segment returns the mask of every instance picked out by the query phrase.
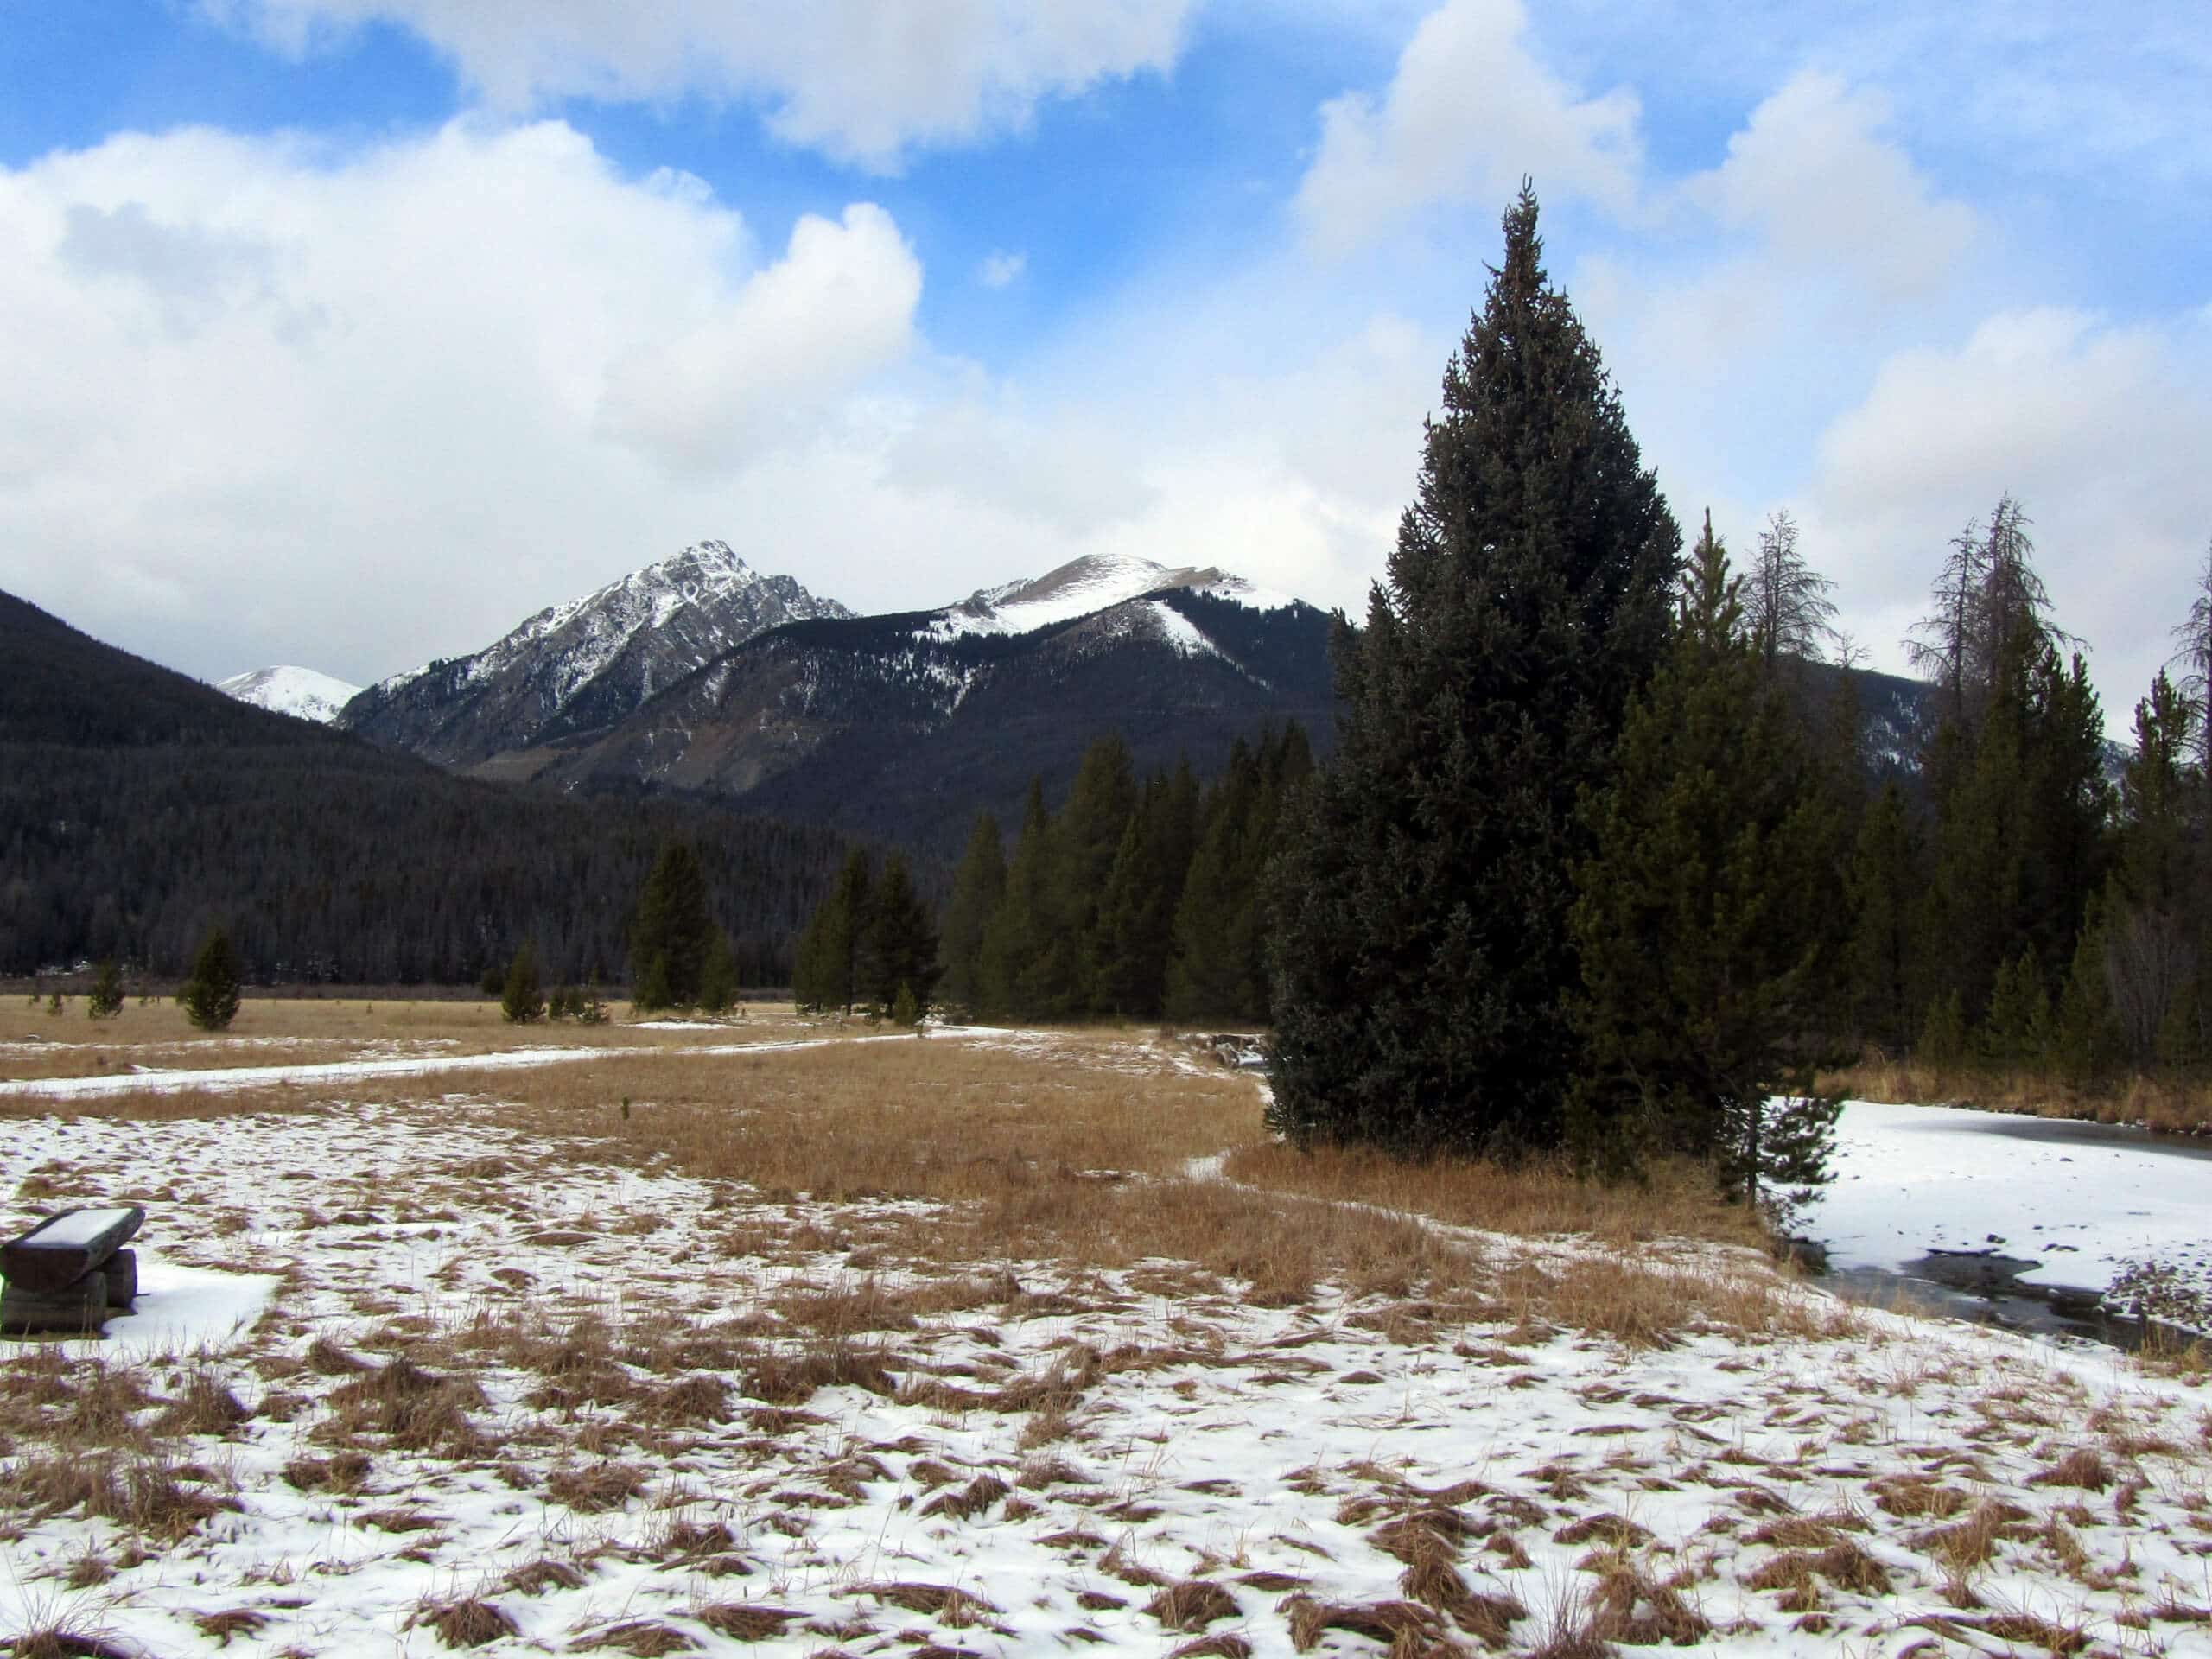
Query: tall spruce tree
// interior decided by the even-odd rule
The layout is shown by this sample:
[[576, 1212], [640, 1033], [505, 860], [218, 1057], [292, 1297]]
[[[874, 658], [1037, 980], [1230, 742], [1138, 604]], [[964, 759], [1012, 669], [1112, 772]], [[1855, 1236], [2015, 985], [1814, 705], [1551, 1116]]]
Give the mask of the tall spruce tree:
[[950, 1003], [973, 1009], [982, 997], [981, 969], [983, 940], [991, 919], [1004, 898], [1007, 874], [1002, 841], [998, 823], [989, 811], [978, 812], [956, 876], [941, 927], [944, 993]]
[[1041, 779], [1033, 779], [1025, 802], [1023, 822], [1007, 873], [1003, 898], [987, 927], [980, 956], [977, 1002], [982, 1011], [994, 1017], [1029, 1018], [1042, 1012], [1036, 970], [1048, 947], [1052, 915], [1049, 890], [1052, 874], [1054, 827], [1044, 804]]
[[1581, 978], [1569, 927], [1573, 863], [1588, 845], [1575, 810], [1580, 791], [1605, 784], [1625, 709], [1664, 653], [1681, 535], [1630, 433], [1617, 391], [1569, 302], [1546, 277], [1535, 194], [1526, 188], [1504, 216], [1503, 258], [1442, 382], [1442, 412], [1428, 423], [1420, 486], [1361, 632], [1338, 629], [1340, 741], [1334, 761], [1315, 779], [1279, 871], [1272, 944], [1274, 1123], [1295, 1141], [1368, 1141], [1404, 1150], [1541, 1148], [1560, 1140], [1567, 1090], [1586, 1058], [1561, 1007]]
[[1675, 642], [1666, 663], [1627, 718], [1610, 785], [1584, 798], [1595, 849], [1579, 867], [1573, 924], [1586, 989], [1577, 1010], [1592, 1063], [1574, 1090], [1572, 1138], [1579, 1162], [1610, 1173], [1633, 1169], [1646, 1152], [1678, 1152], [1713, 1160], [1728, 1189], [1756, 1203], [1764, 1186], [1811, 1185], [1835, 1108], [1812, 1096], [1812, 1071], [1834, 1047], [1824, 1027], [1834, 970], [1832, 836], [1819, 764], [1782, 689], [1767, 683], [1759, 639], [1745, 626], [1739, 587], [1707, 518], [1682, 595]]
[[705, 874], [695, 849], [682, 842], [672, 842], [663, 848], [641, 892], [632, 933], [631, 961], [633, 984], [641, 997], [665, 997], [666, 1002], [633, 999], [641, 1009], [655, 1006], [691, 1007], [698, 1001], [712, 936]]
[[1848, 875], [1847, 911], [1852, 925], [1849, 963], [1853, 1009], [1859, 1034], [1894, 1055], [1901, 1055], [1912, 1038], [1915, 1014], [1923, 1004], [1918, 994], [1916, 929], [1923, 881], [1919, 840], [1901, 787], [1894, 779], [1887, 780], [1861, 820]]
[[906, 856], [895, 850], [888, 855], [869, 893], [856, 969], [864, 995], [876, 1007], [887, 1011], [897, 1003], [903, 991], [917, 1008], [927, 1008], [939, 976], [938, 938], [927, 906], [917, 892]]
[[849, 1014], [867, 992], [861, 978], [861, 951], [869, 918], [873, 881], [868, 855], [857, 849], [849, 853], [831, 889], [804, 930], [795, 950], [793, 980], [794, 1000], [801, 1007], [823, 1012], [836, 1010]]

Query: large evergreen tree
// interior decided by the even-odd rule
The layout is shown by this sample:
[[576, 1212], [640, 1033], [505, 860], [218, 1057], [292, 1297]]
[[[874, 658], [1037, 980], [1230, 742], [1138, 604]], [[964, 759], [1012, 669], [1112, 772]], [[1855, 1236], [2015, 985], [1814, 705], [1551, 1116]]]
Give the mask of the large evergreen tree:
[[[703, 868], [694, 849], [682, 842], [672, 842], [663, 848], [644, 886], [632, 929], [631, 958], [633, 986], [664, 995], [670, 1006], [690, 1007], [698, 1001], [713, 933]], [[641, 1009], [656, 1004], [639, 1000]]]
[[1745, 626], [1739, 588], [1707, 518], [1682, 597], [1675, 640], [1666, 664], [1628, 717], [1610, 785], [1585, 797], [1595, 849], [1576, 869], [1579, 898], [1572, 918], [1586, 991], [1578, 1009], [1591, 1060], [1573, 1094], [1573, 1138], [1580, 1160], [1602, 1169], [1631, 1168], [1646, 1149], [1713, 1158], [1729, 1188], [1756, 1202], [1764, 1184], [1798, 1186], [1815, 1179], [1832, 1104], [1810, 1099], [1813, 1068], [1834, 1046], [1822, 1029], [1831, 1004], [1833, 837], [1819, 765], [1781, 690], [1767, 683], [1759, 638]]
[[1420, 486], [1361, 632], [1338, 630], [1339, 752], [1310, 791], [1280, 871], [1272, 946], [1275, 1124], [1296, 1140], [1364, 1141], [1403, 1149], [1538, 1147], [1560, 1140], [1568, 1087], [1586, 1057], [1562, 1007], [1581, 976], [1568, 926], [1573, 862], [1587, 845], [1575, 812], [1580, 791], [1604, 785], [1625, 709], [1665, 652], [1681, 534], [1641, 457], [1597, 348], [1543, 269], [1535, 196], [1526, 188], [1504, 216], [1504, 256], [1442, 385], [1442, 412], [1428, 423]]
[[794, 1000], [800, 1007], [821, 1011], [840, 1010], [848, 1013], [866, 993], [861, 980], [861, 951], [869, 918], [873, 880], [868, 854], [856, 849], [849, 855], [830, 892], [810, 920], [796, 949], [793, 980]]
[[1007, 874], [1001, 835], [996, 819], [987, 810], [977, 815], [955, 879], [941, 929], [944, 991], [950, 1002], [972, 1009], [980, 1001], [982, 944], [986, 931], [1004, 895]]
[[861, 992], [879, 1008], [892, 1009], [903, 991], [917, 1008], [927, 1007], [939, 976], [938, 935], [927, 906], [917, 892], [906, 856], [895, 851], [889, 855], [868, 895], [857, 961]]

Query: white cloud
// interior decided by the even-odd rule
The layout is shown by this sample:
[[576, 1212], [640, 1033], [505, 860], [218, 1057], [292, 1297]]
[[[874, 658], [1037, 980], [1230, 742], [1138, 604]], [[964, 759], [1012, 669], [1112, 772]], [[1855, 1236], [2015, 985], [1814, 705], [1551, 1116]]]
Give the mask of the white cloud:
[[1823, 439], [1804, 511], [1808, 549], [1818, 546], [1859, 614], [1855, 624], [1892, 664], [1895, 640], [1919, 613], [1947, 538], [2009, 491], [2024, 502], [2059, 625], [2085, 638], [2109, 723], [2119, 730], [2171, 647], [2167, 632], [2183, 619], [2212, 526], [2212, 485], [2202, 465], [2212, 442], [2212, 319], [2202, 314], [2161, 323], [2120, 325], [2070, 309], [2031, 308], [1993, 315], [1959, 344], [1899, 352], [1882, 364], [1866, 399], [1838, 416]]
[[994, 251], [978, 265], [977, 278], [986, 288], [995, 289], [1007, 288], [1020, 279], [1027, 269], [1026, 253]]
[[1173, 68], [1194, 0], [1087, 0], [1080, 5], [1039, 5], [1027, 0], [660, 0], [643, 5], [609, 0], [529, 0], [529, 3], [486, 3], [486, 0], [200, 0], [202, 10], [297, 54], [313, 48], [320, 37], [375, 21], [410, 29], [448, 56], [494, 106], [513, 111], [563, 95], [652, 101], [694, 95], [763, 103], [772, 129], [785, 140], [868, 168], [893, 171], [912, 147], [961, 143], [1022, 127], [1043, 99], [1079, 94], [1103, 81]]
[[294, 657], [354, 679], [484, 642], [531, 609], [706, 535], [743, 536], [726, 515], [721, 475], [773, 445], [807, 442], [866, 382], [907, 357], [921, 270], [887, 214], [868, 205], [798, 223], [782, 257], [763, 263], [741, 219], [680, 175], [626, 181], [575, 131], [553, 122], [493, 132], [463, 124], [349, 156], [202, 130], [123, 137], [0, 175], [0, 314], [8, 316], [11, 372], [0, 378], [0, 582], [98, 632], [206, 675]]
[[1744, 129], [1730, 139], [1723, 165], [1688, 181], [1682, 193], [1725, 231], [1756, 232], [1771, 258], [1802, 271], [1847, 275], [1883, 301], [1923, 295], [1948, 278], [1975, 234], [1974, 215], [1963, 204], [1938, 198], [1903, 149], [1880, 137], [1890, 118], [1889, 102], [1875, 91], [1850, 88], [1832, 75], [1808, 72], [1797, 74], [1753, 110]]
[[1344, 253], [1390, 230], [1433, 202], [1503, 201], [1531, 174], [1548, 198], [1589, 197], [1618, 212], [1633, 205], [1641, 164], [1637, 98], [1624, 86], [1587, 99], [1544, 66], [1528, 41], [1528, 18], [1520, 0], [1448, 0], [1422, 22], [1398, 60], [1394, 78], [1380, 97], [1350, 91], [1323, 105], [1321, 144], [1297, 192], [1296, 213], [1311, 243], [1327, 252]]

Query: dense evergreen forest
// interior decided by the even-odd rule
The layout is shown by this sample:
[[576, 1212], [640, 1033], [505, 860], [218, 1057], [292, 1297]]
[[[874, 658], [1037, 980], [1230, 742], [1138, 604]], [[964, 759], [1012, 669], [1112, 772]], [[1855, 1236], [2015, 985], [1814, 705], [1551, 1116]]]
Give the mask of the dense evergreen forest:
[[530, 938], [553, 981], [626, 976], [628, 931], [646, 874], [663, 845], [678, 840], [696, 848], [741, 975], [750, 982], [784, 983], [791, 936], [830, 880], [846, 852], [842, 838], [683, 802], [564, 798], [465, 780], [342, 734], [242, 705], [201, 684], [100, 644], [20, 600], [0, 600], [0, 972], [19, 975], [107, 957], [155, 976], [181, 974], [213, 926], [226, 926], [253, 980], [396, 983], [473, 982]]

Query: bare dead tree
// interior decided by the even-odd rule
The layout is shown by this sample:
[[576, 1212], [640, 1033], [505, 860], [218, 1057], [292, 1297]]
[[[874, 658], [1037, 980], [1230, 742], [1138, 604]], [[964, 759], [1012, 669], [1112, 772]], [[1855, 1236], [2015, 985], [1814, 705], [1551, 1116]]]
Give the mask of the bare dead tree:
[[1758, 651], [1765, 676], [1771, 680], [1778, 676], [1785, 656], [1806, 661], [1822, 661], [1824, 644], [1835, 639], [1836, 607], [1829, 596], [1834, 583], [1811, 568], [1801, 551], [1799, 526], [1785, 508], [1773, 512], [1762, 531], [1744, 590], [1746, 629]]

